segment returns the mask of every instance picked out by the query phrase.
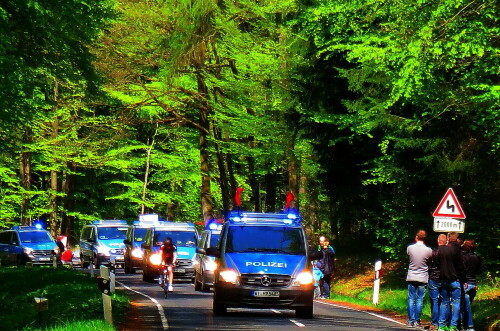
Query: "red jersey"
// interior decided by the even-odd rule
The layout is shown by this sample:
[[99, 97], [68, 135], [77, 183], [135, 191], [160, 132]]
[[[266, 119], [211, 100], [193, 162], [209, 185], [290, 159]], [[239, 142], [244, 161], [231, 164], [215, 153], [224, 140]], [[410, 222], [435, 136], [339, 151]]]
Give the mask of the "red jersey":
[[175, 253], [177, 249], [175, 245], [169, 246], [169, 247], [162, 245], [161, 247], [162, 257], [162, 261], [166, 263], [165, 264], [169, 265], [173, 264], [174, 257], [174, 253]]

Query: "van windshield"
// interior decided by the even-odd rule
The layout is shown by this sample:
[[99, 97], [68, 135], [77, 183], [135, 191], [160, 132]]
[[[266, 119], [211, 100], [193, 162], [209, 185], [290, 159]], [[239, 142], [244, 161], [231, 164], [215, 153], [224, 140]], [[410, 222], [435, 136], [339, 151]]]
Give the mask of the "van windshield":
[[98, 233], [98, 238], [101, 240], [122, 239], [125, 239], [126, 237], [127, 228], [125, 227], [100, 227], [97, 229]]
[[136, 228], [134, 232], [134, 241], [139, 242], [143, 242], [144, 240], [145, 235], [147, 230], [146, 228]]
[[156, 246], [162, 245], [165, 238], [170, 237], [174, 245], [178, 246], [189, 247], [196, 247], [197, 242], [196, 235], [195, 231], [155, 231], [153, 241]]
[[41, 231], [35, 231], [33, 232], [19, 232], [19, 235], [22, 243], [42, 243], [53, 242], [53, 240], [47, 232]]
[[211, 235], [210, 242], [210, 247], [212, 248], [216, 248], [219, 240], [220, 234], [216, 234], [212, 233]]
[[274, 226], [231, 226], [228, 230], [226, 245], [226, 253], [258, 252], [263, 253], [281, 253], [297, 255], [305, 255], [305, 242], [303, 234], [300, 228], [293, 228]]

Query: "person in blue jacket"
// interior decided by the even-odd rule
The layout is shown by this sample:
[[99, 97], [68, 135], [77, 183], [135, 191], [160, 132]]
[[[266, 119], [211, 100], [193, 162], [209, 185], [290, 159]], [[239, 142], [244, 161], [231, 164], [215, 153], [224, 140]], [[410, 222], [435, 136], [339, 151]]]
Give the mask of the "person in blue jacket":
[[314, 297], [315, 299], [320, 298], [321, 294], [321, 290], [320, 289], [319, 284], [324, 275], [323, 275], [322, 271], [318, 268], [319, 262], [315, 262], [313, 266], [314, 289]]

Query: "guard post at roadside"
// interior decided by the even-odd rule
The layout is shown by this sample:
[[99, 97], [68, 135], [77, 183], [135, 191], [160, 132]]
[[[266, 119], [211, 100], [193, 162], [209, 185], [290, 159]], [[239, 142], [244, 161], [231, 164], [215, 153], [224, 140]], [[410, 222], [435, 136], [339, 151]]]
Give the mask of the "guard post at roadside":
[[373, 292], [372, 303], [376, 305], [379, 303], [380, 282], [382, 277], [383, 277], [382, 265], [382, 261], [378, 259], [375, 263], [374, 268], [375, 273], [374, 278]]
[[109, 324], [113, 324], [112, 311], [111, 299], [110, 278], [110, 272], [108, 267], [104, 266], [100, 266], [100, 275], [97, 279], [98, 283], [98, 287], [102, 293], [104, 316], [105, 321]]

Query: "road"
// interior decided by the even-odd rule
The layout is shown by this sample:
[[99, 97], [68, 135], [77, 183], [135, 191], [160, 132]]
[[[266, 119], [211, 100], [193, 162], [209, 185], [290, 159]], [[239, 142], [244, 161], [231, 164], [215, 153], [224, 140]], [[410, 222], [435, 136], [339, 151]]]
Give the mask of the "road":
[[126, 275], [120, 270], [116, 271], [117, 288], [123, 287], [131, 296], [132, 304], [137, 308], [138, 316], [128, 316], [127, 321], [119, 324], [130, 326], [121, 330], [265, 330], [287, 330], [296, 329], [319, 330], [408, 330], [405, 326], [398, 322], [386, 319], [374, 314], [341, 307], [330, 303], [315, 301], [313, 320], [296, 318], [294, 311], [267, 309], [258, 310], [248, 309], [228, 309], [228, 314], [223, 316], [214, 316], [212, 312], [212, 293], [195, 292], [192, 284], [187, 281], [176, 281], [173, 293], [165, 300], [162, 290], [158, 285], [143, 282], [140, 271], [133, 275]]

